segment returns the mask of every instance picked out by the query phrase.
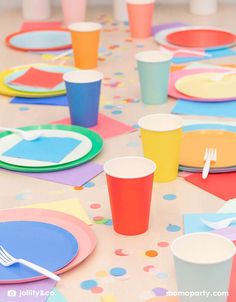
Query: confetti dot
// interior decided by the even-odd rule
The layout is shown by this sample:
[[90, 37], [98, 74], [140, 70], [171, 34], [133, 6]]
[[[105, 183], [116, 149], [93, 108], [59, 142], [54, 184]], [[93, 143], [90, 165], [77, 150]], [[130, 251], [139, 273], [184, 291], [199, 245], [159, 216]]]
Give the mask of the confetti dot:
[[96, 286], [97, 287], [93, 287], [91, 290], [92, 293], [97, 294], [102, 293], [104, 291], [102, 287]]
[[156, 275], [157, 278], [160, 279], [166, 279], [168, 276], [168, 274], [164, 272], [158, 272]]
[[114, 75], [120, 76], [124, 74], [123, 72], [115, 72]]
[[90, 205], [90, 208], [94, 209], [98, 209], [101, 208], [101, 204], [95, 203], [94, 203]]
[[113, 268], [110, 270], [110, 274], [115, 277], [118, 277], [123, 276], [127, 273], [126, 269], [119, 267], [114, 267], [116, 268]]
[[136, 124], [132, 125], [133, 128], [138, 129], [140, 128], [138, 124]]
[[117, 302], [116, 297], [113, 295], [105, 295], [101, 297], [101, 302]]
[[113, 105], [106, 105], [105, 104], [104, 109], [112, 109], [116, 107]]
[[95, 221], [100, 221], [106, 219], [102, 216], [94, 216], [93, 219]]
[[177, 225], [175, 225], [169, 224], [166, 229], [167, 231], [172, 232], [177, 232], [181, 230], [181, 227]]
[[149, 257], [156, 257], [158, 254], [159, 253], [155, 250], [149, 250], [145, 252], [145, 255]]
[[127, 145], [129, 147], [136, 148], [134, 147], [139, 147], [139, 142], [134, 141], [130, 141]]
[[115, 252], [116, 255], [119, 256], [129, 256], [130, 253], [128, 251], [121, 249], [116, 249]]
[[98, 277], [103, 278], [108, 276], [108, 273], [105, 271], [99, 271], [96, 273], [96, 277]]
[[155, 269], [155, 266], [151, 265], [147, 265], [149, 266], [146, 266], [142, 269], [146, 272], [148, 272], [152, 269]]
[[22, 111], [27, 111], [31, 109], [28, 107], [20, 107], [19, 110]]
[[166, 295], [168, 291], [167, 289], [163, 288], [155, 288], [152, 290], [156, 297], [157, 296], [166, 296]]
[[95, 186], [95, 183], [93, 182], [89, 182], [85, 184], [84, 183], [84, 187], [89, 188], [91, 188]]
[[112, 226], [113, 224], [112, 219], [108, 219], [104, 224], [108, 226]]
[[98, 284], [96, 280], [86, 280], [80, 283], [80, 287], [85, 290], [91, 290], [93, 288], [98, 286]]
[[74, 190], [79, 190], [77, 191], [82, 190], [84, 189], [83, 186], [76, 186], [75, 185]]
[[115, 115], [119, 115], [123, 113], [123, 111], [119, 110], [116, 110], [112, 111], [112, 114]]
[[101, 216], [95, 216], [94, 218], [93, 216], [93, 221], [97, 224], [105, 224], [109, 219], [106, 218]]
[[159, 242], [157, 245], [160, 247], [164, 248], [169, 246], [169, 243], [167, 242]]
[[174, 194], [166, 194], [164, 195], [163, 196], [164, 199], [169, 201], [174, 200], [178, 197]]

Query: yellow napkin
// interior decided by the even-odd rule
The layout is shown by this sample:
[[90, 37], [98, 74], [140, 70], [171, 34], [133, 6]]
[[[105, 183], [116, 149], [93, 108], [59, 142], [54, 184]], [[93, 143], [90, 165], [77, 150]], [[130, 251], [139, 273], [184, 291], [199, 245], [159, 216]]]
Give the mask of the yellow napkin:
[[80, 219], [89, 225], [93, 225], [85, 210], [82, 205], [78, 199], [66, 199], [68, 200], [64, 200], [47, 203], [40, 203], [22, 207], [25, 208], [37, 208], [42, 209], [53, 210], [65, 213], [76, 217]]

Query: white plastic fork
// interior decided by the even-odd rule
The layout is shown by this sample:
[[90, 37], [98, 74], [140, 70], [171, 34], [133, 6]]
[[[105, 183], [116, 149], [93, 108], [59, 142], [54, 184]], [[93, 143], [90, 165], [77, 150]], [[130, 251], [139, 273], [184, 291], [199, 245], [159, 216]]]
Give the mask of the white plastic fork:
[[212, 229], [217, 230], [221, 229], [226, 228], [232, 224], [234, 222], [236, 222], [236, 217], [231, 217], [233, 218], [229, 218], [214, 222], [203, 219], [200, 220], [207, 226]]
[[24, 139], [22, 140], [32, 141], [36, 140], [42, 136], [42, 132], [38, 130], [39, 131], [24, 131], [19, 129], [3, 127], [0, 127], [0, 131], [7, 131], [18, 134], [19, 135]]
[[219, 82], [223, 80], [225, 76], [230, 75], [236, 74], [236, 70], [232, 70], [234, 71], [230, 71], [217, 74], [213, 76], [212, 76], [211, 80], [217, 82]]
[[181, 53], [186, 54], [192, 55], [196, 55], [204, 57], [204, 56], [211, 57], [211, 54], [206, 53], [202, 51], [196, 51], [185, 49], [181, 49], [173, 50], [166, 48], [162, 46], [161, 45], [160, 50], [162, 50], [163, 51], [172, 53], [173, 55]]
[[204, 156], [204, 160], [205, 162], [204, 167], [202, 173], [202, 178], [205, 179], [206, 179], [208, 175], [210, 170], [211, 162], [216, 162], [217, 158], [217, 149], [215, 148], [206, 148], [206, 150]]
[[51, 279], [56, 281], [60, 281], [60, 277], [44, 268], [41, 267], [26, 260], [22, 259], [17, 259], [15, 258], [11, 255], [1, 246], [0, 247], [0, 264], [6, 267], [8, 267], [14, 264], [19, 263], [24, 265], [30, 268], [35, 271], [39, 272], [41, 274], [46, 276]]

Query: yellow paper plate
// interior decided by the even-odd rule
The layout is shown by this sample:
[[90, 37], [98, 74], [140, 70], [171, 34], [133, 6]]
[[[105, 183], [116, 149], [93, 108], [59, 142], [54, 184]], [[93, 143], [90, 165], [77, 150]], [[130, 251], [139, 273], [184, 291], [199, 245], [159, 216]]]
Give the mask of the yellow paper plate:
[[236, 165], [236, 133], [220, 130], [198, 130], [194, 131], [186, 132], [183, 135], [181, 150], [180, 165], [192, 167], [204, 167], [204, 156], [206, 148], [217, 148], [217, 161], [211, 164], [211, 168], [220, 168], [234, 166]]
[[[14, 97], [14, 96], [19, 97], [33, 98], [50, 97], [62, 95], [66, 93], [66, 91], [64, 90], [52, 92], [27, 92], [23, 92], [12, 89], [10, 87], [6, 86], [4, 82], [6, 77], [17, 71], [18, 71], [22, 70], [26, 68], [26, 65], [22, 66], [16, 67], [0, 72], [0, 94]], [[27, 66], [30, 67], [45, 66], [48, 64], [36, 64], [34, 65]]]
[[232, 98], [232, 99], [236, 97], [236, 74], [229, 75], [225, 75], [222, 81], [213, 81], [211, 78], [221, 73], [203, 73], [187, 76], [180, 79], [175, 83], [175, 88], [180, 92], [188, 96], [193, 97], [204, 99], [219, 99]]

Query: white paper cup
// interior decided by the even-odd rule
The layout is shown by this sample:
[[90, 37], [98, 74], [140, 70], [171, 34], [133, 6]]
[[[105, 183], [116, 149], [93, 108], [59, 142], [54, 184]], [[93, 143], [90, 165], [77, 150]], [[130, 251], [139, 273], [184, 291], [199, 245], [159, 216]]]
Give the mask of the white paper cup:
[[127, 9], [126, 0], [113, 0], [113, 7], [114, 19], [120, 21], [128, 21], [128, 14]]
[[194, 233], [179, 237], [171, 244], [171, 250], [174, 257], [178, 290], [179, 292], [183, 293], [180, 299], [181, 302], [226, 302], [228, 298], [227, 296], [232, 266], [232, 261], [235, 254], [235, 246], [230, 240], [222, 236], [210, 233]]
[[50, 18], [51, 14], [51, 7], [50, 0], [22, 0], [22, 10], [23, 18], [29, 20], [42, 20]]
[[217, 12], [218, 6], [218, 0], [190, 0], [190, 11], [192, 14], [199, 15], [207, 15], [214, 14]]

